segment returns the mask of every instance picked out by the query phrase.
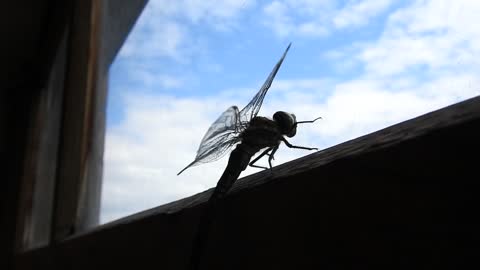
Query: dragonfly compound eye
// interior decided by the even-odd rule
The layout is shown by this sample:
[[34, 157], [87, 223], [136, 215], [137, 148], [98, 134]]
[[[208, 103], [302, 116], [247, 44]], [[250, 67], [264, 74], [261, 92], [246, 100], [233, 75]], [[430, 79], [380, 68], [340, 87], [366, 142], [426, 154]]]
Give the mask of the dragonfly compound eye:
[[278, 111], [273, 115], [273, 119], [278, 125], [283, 134], [287, 135], [289, 137], [293, 137], [296, 133], [296, 118], [294, 114], [286, 113], [288, 112]]

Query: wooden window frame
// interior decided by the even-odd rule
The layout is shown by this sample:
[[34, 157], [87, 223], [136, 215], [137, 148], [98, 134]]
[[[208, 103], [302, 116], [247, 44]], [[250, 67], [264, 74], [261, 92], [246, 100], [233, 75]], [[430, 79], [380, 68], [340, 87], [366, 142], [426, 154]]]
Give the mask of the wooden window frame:
[[109, 0], [71, 0], [67, 1], [51, 0], [47, 8], [46, 30], [43, 34], [44, 45], [39, 50], [39, 54], [48, 54], [37, 60], [46, 72], [39, 80], [44, 82], [32, 103], [32, 109], [29, 115], [28, 131], [18, 203], [17, 227], [15, 245], [16, 252], [23, 252], [30, 249], [53, 244], [98, 225], [99, 221], [103, 166], [104, 139], [106, 124], [106, 102], [108, 87], [108, 69], [145, 5], [147, 1]]

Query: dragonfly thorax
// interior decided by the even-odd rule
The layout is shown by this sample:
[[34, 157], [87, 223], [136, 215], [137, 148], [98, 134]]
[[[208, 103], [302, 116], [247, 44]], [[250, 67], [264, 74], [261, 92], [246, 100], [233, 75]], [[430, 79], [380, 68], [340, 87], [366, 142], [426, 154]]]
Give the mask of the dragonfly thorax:
[[296, 120], [296, 116], [293, 114], [288, 113], [283, 111], [277, 111], [273, 116], [273, 120], [276, 122], [282, 133], [283, 134], [289, 137], [291, 137], [295, 136], [296, 132], [296, 125], [297, 127]]

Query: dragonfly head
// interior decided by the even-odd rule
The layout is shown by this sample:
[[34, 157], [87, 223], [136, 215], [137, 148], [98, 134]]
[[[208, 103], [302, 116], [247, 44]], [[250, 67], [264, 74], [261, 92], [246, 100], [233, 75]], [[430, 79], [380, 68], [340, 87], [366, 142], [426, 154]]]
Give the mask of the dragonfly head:
[[283, 111], [277, 111], [273, 116], [273, 120], [277, 123], [282, 133], [288, 137], [292, 137], [295, 136], [297, 123], [296, 122], [296, 116], [293, 114], [288, 113]]

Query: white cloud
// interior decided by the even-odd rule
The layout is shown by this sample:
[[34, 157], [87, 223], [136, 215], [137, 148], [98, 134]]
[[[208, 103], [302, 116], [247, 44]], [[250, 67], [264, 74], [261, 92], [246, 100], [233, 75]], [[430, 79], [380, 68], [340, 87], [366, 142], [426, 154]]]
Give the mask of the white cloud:
[[480, 52], [480, 25], [477, 18], [480, 13], [480, 1], [418, 1], [414, 5], [398, 10], [390, 16], [384, 31], [379, 40], [365, 46], [363, 50], [359, 55], [359, 60], [364, 62], [366, 68], [369, 73], [381, 76], [387, 76], [409, 71], [413, 68], [426, 68], [432, 72], [443, 72], [447, 69], [457, 73], [471, 67], [477, 68], [480, 62], [477, 57]]
[[349, 1], [343, 6], [338, 6], [338, 1], [327, 0], [319, 1], [305, 0], [301, 1], [287, 0], [276, 0], [264, 6], [264, 25], [270, 28], [280, 37], [294, 36], [309, 37], [323, 37], [329, 35], [333, 30], [349, 27], [358, 27], [369, 23], [370, 20], [383, 12], [390, 7], [393, 1], [389, 0], [354, 0]]
[[[186, 28], [180, 24], [172, 21], [165, 20], [161, 18], [153, 18], [147, 23], [140, 23], [134, 31], [133, 31], [120, 51], [119, 57], [142, 58], [150, 58], [167, 57], [179, 60], [184, 60], [186, 47], [189, 41], [188, 38], [188, 32]], [[147, 15], [149, 10], [145, 10]]]
[[187, 16], [194, 22], [198, 22], [202, 20], [216, 24], [226, 24], [231, 23], [231, 19], [236, 17], [239, 12], [250, 7], [256, 3], [251, 0], [240, 1], [236, 0], [210, 0], [212, 1], [196, 0], [185, 1], [185, 8]]
[[200, 24], [210, 26], [214, 29], [223, 31], [227, 31], [231, 28], [236, 26], [239, 15], [244, 11], [255, 5], [255, 0], [246, 0], [242, 1], [232, 0], [220, 1], [222, 0], [211, 0], [207, 1], [197, 0], [181, 0], [177, 1], [159, 0], [150, 0], [135, 26], [135, 27], [124, 46], [121, 50], [120, 57], [142, 57], [146, 58], [159, 57], [168, 57], [180, 61], [187, 61], [188, 57], [202, 49], [201, 40], [197, 40], [194, 35], [195, 30]]
[[287, 15], [288, 11], [287, 5], [279, 1], [274, 1], [268, 5], [264, 7], [264, 12], [267, 16], [267, 17], [264, 23], [268, 26], [272, 28], [278, 35], [283, 37], [289, 35], [293, 29], [292, 24], [292, 19]]
[[342, 28], [354, 26], [360, 26], [368, 23], [371, 18], [376, 16], [387, 9], [391, 5], [393, 1], [391, 0], [365, 0], [361, 1], [355, 0], [357, 1], [350, 1], [340, 10], [334, 15], [333, 20], [334, 25], [338, 28]]
[[152, 72], [145, 70], [136, 71], [134, 75], [136, 80], [141, 80], [143, 85], [144, 85], [148, 88], [152, 89], [156, 86], [166, 89], [177, 88], [181, 87], [183, 84], [183, 80], [176, 76], [163, 74], [156, 74]]
[[328, 29], [320, 24], [313, 22], [307, 22], [303, 23], [300, 23], [297, 28], [298, 34], [302, 36], [326, 36], [328, 33]]
[[[357, 79], [337, 85], [332, 96], [327, 101], [327, 115], [332, 114], [345, 117], [351, 120], [349, 126], [337, 123], [347, 123], [347, 119], [327, 125], [332, 133], [343, 134], [347, 127], [360, 129], [357, 135], [433, 110], [480, 94], [480, 82], [476, 72], [480, 67], [480, 63], [477, 59], [480, 51], [476, 45], [480, 43], [480, 31], [478, 27], [469, 27], [478, 24], [476, 17], [480, 14], [480, 2], [472, 1], [416, 1], [411, 5], [400, 9], [390, 14], [383, 32], [377, 40], [355, 44], [349, 47], [326, 53], [326, 57], [341, 61], [355, 61], [354, 65], [364, 66], [364, 73]], [[335, 110], [339, 104], [344, 104], [354, 113], [347, 115]], [[359, 109], [367, 103], [369, 108]]]
[[[263, 24], [273, 30], [275, 34], [281, 37], [285, 37], [293, 35], [308, 36], [323, 36], [329, 33], [323, 23], [322, 18], [319, 14], [326, 13], [329, 6], [326, 0], [324, 4], [322, 1], [283, 1], [277, 0], [268, 4], [263, 7]], [[314, 15], [311, 11], [318, 11], [318, 14]], [[302, 19], [298, 18], [300, 12]], [[315, 18], [310, 18], [313, 14]], [[302, 17], [306, 16], [306, 19]]]
[[161, 0], [152, 0], [149, 4], [157, 15], [170, 16], [170, 17], [177, 16], [183, 17], [194, 23], [204, 22], [211, 23], [231, 23], [232, 19], [236, 18], [239, 14], [241, 12], [255, 5], [255, 0], [245, 0], [241, 1], [235, 0], [181, 0], [177, 1]]
[[159, 91], [167, 89], [176, 89], [182, 87], [185, 83], [187, 75], [175, 75], [169, 74], [165, 72], [160, 72], [157, 70], [158, 68], [151, 64], [142, 63], [134, 62], [129, 62], [125, 65], [129, 72], [125, 75], [128, 81], [136, 85], [141, 85], [142, 89], [138, 89], [138, 91], [149, 89], [154, 89], [155, 91]]

